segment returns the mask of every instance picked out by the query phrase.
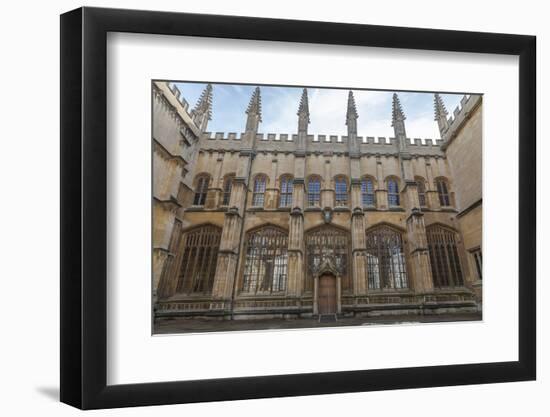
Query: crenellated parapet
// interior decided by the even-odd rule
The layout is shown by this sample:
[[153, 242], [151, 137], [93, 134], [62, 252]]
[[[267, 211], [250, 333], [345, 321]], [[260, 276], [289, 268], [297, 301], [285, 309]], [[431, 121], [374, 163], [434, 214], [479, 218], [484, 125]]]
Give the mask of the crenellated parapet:
[[[280, 152], [293, 153], [298, 151], [298, 134], [266, 133], [256, 133], [256, 151], [267, 152]], [[345, 135], [307, 135], [306, 155], [327, 152], [349, 154], [349, 137]], [[244, 147], [242, 140], [246, 133], [205, 132], [201, 138], [200, 149], [204, 151], [237, 151]], [[397, 139], [393, 137], [356, 136], [357, 149], [360, 155], [371, 154], [398, 154]], [[411, 155], [433, 155], [444, 156], [442, 149], [443, 139], [434, 139], [406, 138], [407, 147]]]
[[173, 94], [175, 99], [179, 102], [183, 110], [189, 114], [190, 110], [189, 109], [189, 104], [181, 94], [181, 92], [175, 83], [169, 86], [169, 87]]
[[464, 95], [459, 104], [454, 110], [452, 115], [447, 120], [448, 128], [442, 135], [443, 142], [441, 147], [444, 152], [447, 147], [454, 139], [469, 119], [474, 111], [482, 102], [482, 95], [473, 95]]
[[154, 82], [152, 87], [153, 97], [166, 111], [170, 113], [174, 119], [184, 138], [190, 136], [197, 139], [201, 136], [200, 130], [195, 124], [189, 111], [189, 105], [186, 100], [181, 97], [179, 90], [175, 85], [170, 86], [165, 82]]

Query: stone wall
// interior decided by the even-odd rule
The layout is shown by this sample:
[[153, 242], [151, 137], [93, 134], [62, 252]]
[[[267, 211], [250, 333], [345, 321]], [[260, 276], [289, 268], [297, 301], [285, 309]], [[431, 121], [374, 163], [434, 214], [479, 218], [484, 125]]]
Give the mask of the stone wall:
[[[422, 142], [416, 139], [361, 137], [352, 132], [349, 136], [308, 135], [303, 112], [299, 134], [276, 135], [257, 133], [261, 108], [253, 97], [247, 113], [247, 131], [241, 134], [203, 132], [206, 120], [203, 114], [200, 129], [192, 120], [197, 120], [176, 91], [164, 83], [157, 83], [153, 103], [153, 200], [154, 283], [177, 280], [178, 267], [173, 260], [181, 258], [182, 244], [175, 251], [173, 246], [176, 221], [179, 234], [199, 225], [214, 225], [223, 229], [211, 295], [186, 296], [172, 292], [156, 304], [158, 315], [181, 315], [218, 317], [301, 316], [316, 314], [316, 290], [305, 291], [306, 270], [305, 235], [326, 223], [350, 234], [350, 278], [353, 283], [351, 292], [339, 293], [339, 311], [343, 314], [371, 314], [405, 312], [424, 314], [461, 308], [476, 309], [472, 289], [480, 296], [481, 289], [472, 272], [468, 250], [481, 242], [481, 206], [466, 212], [464, 205], [481, 198], [481, 184], [469, 185], [481, 171], [481, 157], [474, 154], [481, 149], [481, 106], [473, 107], [473, 101], [464, 101], [464, 108], [471, 112], [467, 120], [462, 113], [455, 113], [455, 121], [444, 140]], [[288, 233], [288, 284], [284, 294], [252, 296], [240, 293], [245, 259], [245, 239], [249, 232], [265, 225], [272, 225]], [[400, 292], [384, 293], [369, 291], [367, 287], [365, 233], [371, 228], [383, 224], [391, 226], [402, 234], [410, 287]], [[434, 291], [425, 228], [438, 223], [458, 233], [461, 264], [465, 265], [467, 287]], [[373, 179], [376, 203], [373, 207], [362, 207], [359, 180], [365, 177]], [[307, 202], [307, 182], [313, 176], [321, 178], [321, 201], [318, 207], [310, 207]], [[294, 178], [293, 200], [291, 207], [279, 207], [282, 176]], [[252, 204], [254, 180], [261, 175], [266, 177], [265, 201], [261, 208]], [[193, 195], [200, 175], [209, 179], [205, 205], [193, 206]], [[348, 202], [340, 207], [335, 204], [335, 180], [344, 176], [347, 186]], [[443, 177], [449, 186], [451, 204], [441, 208], [435, 181]], [[396, 179], [399, 185], [400, 205], [391, 207], [388, 203], [388, 178]], [[223, 183], [228, 178], [233, 178], [230, 202], [223, 205]], [[426, 204], [420, 208], [417, 181], [425, 182]]]

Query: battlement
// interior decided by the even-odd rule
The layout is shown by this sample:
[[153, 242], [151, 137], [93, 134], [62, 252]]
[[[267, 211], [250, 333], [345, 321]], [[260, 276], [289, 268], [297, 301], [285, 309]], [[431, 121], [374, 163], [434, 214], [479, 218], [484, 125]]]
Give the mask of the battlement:
[[[257, 133], [255, 143], [256, 150], [260, 152], [279, 152], [292, 153], [297, 151], [298, 134], [268, 133]], [[201, 139], [201, 148], [210, 151], [239, 151], [243, 146], [244, 133], [228, 132], [204, 132]], [[306, 135], [306, 152], [316, 153], [329, 151], [345, 155], [349, 150], [349, 137], [345, 135]], [[397, 139], [393, 137], [358, 136], [357, 140], [360, 154], [385, 154], [396, 153], [398, 149]], [[424, 155], [443, 155], [441, 148], [444, 140], [434, 139], [407, 138], [407, 147], [411, 154]]]
[[464, 95], [461, 100], [459, 105], [454, 110], [452, 115], [447, 120], [449, 127], [443, 134], [443, 140], [445, 143], [444, 148], [452, 141], [465, 122], [470, 117], [471, 111], [475, 109], [480, 104], [482, 97], [482, 95], [471, 94], [473, 95]]
[[[344, 144], [348, 144], [348, 135], [307, 135], [307, 142], [313, 145], [336, 144], [340, 145]], [[268, 133], [256, 133], [256, 141], [260, 143], [273, 142], [297, 142], [298, 134]], [[227, 132], [204, 132], [202, 137], [206, 141], [241, 141], [246, 133]], [[397, 139], [393, 137], [389, 137], [357, 136], [357, 140], [360, 146], [364, 145], [397, 146]], [[442, 145], [443, 139], [435, 139], [407, 138], [407, 147], [437, 147]]]
[[181, 95], [181, 93], [179, 89], [175, 84], [172, 84], [168, 86], [176, 99], [181, 105], [186, 112], [189, 113], [189, 104]]

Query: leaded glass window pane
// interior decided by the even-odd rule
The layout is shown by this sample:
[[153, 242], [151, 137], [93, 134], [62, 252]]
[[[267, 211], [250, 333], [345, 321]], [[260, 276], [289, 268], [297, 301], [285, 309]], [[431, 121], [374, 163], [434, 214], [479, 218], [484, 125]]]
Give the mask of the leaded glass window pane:
[[242, 286], [241, 290], [245, 293], [274, 293], [286, 291], [288, 257], [287, 253], [288, 241], [288, 237], [286, 233], [274, 227], [268, 226], [249, 234], [247, 239], [245, 253], [246, 253], [245, 266]]
[[320, 204], [320, 196], [321, 186], [320, 179], [318, 178], [311, 178], [308, 182], [308, 205], [311, 206], [319, 206]]
[[471, 252], [474, 259], [476, 270], [478, 277], [479, 280], [482, 280], [482, 254], [481, 249], [477, 249]]
[[232, 185], [234, 177], [234, 176], [231, 175], [226, 178], [223, 184], [223, 194], [222, 205], [227, 206], [229, 205], [230, 201]]
[[424, 180], [420, 179], [415, 180], [417, 181], [417, 187], [419, 203], [420, 207], [426, 207], [426, 197], [425, 184]]
[[263, 207], [264, 205], [266, 185], [266, 176], [257, 176], [254, 182], [253, 197], [252, 205], [256, 207]]
[[347, 184], [346, 179], [342, 177], [338, 177], [335, 181], [335, 198], [336, 206], [346, 206], [348, 202], [348, 197]]
[[436, 181], [436, 187], [438, 192], [440, 204], [442, 207], [446, 207], [450, 206], [450, 199], [449, 195], [448, 188], [446, 181], [442, 179], [440, 179]]
[[371, 207], [375, 205], [375, 198], [373, 181], [369, 178], [366, 178], [361, 181], [361, 189], [362, 203], [363, 207]]
[[284, 177], [281, 179], [280, 196], [280, 207], [290, 207], [292, 203], [293, 181], [291, 177]]
[[408, 283], [402, 237], [400, 233], [392, 228], [384, 225], [376, 228], [368, 232], [366, 236], [367, 240], [367, 265], [368, 289], [404, 289], [408, 288]]
[[434, 225], [426, 229], [433, 281], [435, 287], [446, 287], [461, 286], [464, 284], [462, 271], [458, 253], [457, 242], [457, 234], [453, 231], [438, 225]]
[[395, 207], [400, 205], [400, 200], [398, 182], [394, 179], [389, 179], [387, 183], [388, 193], [388, 203], [390, 207]]
[[197, 179], [196, 184], [195, 193], [193, 203], [193, 205], [199, 206], [203, 206], [205, 203], [208, 189], [209, 177], [206, 176], [202, 176]]
[[221, 228], [210, 225], [198, 227], [183, 234], [184, 243], [182, 261], [180, 268], [176, 291], [180, 293], [190, 294], [195, 293], [209, 294], [212, 290], [216, 269], [218, 253], [221, 236]]

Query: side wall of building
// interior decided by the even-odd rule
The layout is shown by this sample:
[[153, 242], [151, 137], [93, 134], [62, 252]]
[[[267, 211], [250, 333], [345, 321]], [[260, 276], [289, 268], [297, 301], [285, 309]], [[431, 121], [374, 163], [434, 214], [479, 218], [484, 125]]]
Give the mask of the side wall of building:
[[[152, 82], [152, 162], [153, 226], [152, 235], [153, 257], [153, 298], [157, 299], [157, 290], [163, 276], [167, 277], [173, 275], [177, 246], [177, 239], [175, 234], [180, 233], [174, 231], [178, 209], [182, 215], [181, 210], [185, 201], [181, 201], [184, 195], [181, 189], [190, 188], [187, 178], [192, 177], [193, 162], [190, 164], [197, 150], [201, 132], [194, 123], [187, 110], [187, 104], [178, 97], [177, 90], [171, 90], [167, 82]], [[177, 225], [176, 230], [180, 231], [181, 227]]]
[[463, 104], [462, 111], [455, 117], [457, 125], [454, 129], [452, 124], [447, 136], [448, 144], [445, 149], [449, 165], [454, 181], [457, 199], [458, 217], [459, 227], [463, 238], [463, 242], [466, 253], [466, 281], [476, 292], [477, 299], [481, 301], [482, 295], [481, 275], [479, 269], [481, 265], [475, 265], [482, 260], [475, 257], [481, 257], [482, 249], [482, 226], [483, 222], [482, 205], [482, 96], [471, 96], [469, 100]]

